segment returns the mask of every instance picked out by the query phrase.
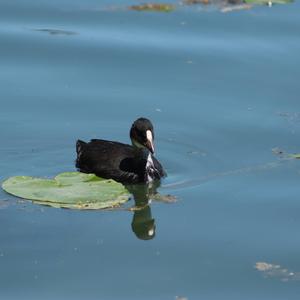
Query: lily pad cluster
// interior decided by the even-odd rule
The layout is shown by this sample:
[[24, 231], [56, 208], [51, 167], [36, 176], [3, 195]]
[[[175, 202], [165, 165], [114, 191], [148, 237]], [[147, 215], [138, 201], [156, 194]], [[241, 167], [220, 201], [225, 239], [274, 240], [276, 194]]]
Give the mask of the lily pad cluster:
[[59, 208], [86, 209], [101, 209], [119, 206], [129, 200], [130, 195], [127, 189], [121, 184], [113, 180], [100, 178], [93, 174], [86, 174], [78, 172], [66, 172], [58, 175], [53, 179], [36, 178], [28, 176], [18, 176], [12, 177], [3, 182], [2, 188], [8, 193], [21, 198], [31, 200], [35, 203], [47, 205]]

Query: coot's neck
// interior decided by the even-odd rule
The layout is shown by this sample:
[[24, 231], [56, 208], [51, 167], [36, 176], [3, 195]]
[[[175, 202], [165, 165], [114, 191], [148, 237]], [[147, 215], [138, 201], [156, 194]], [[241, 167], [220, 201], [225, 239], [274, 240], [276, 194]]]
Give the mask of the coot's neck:
[[133, 145], [135, 156], [141, 159], [146, 159], [146, 161], [149, 156], [150, 155], [151, 157], [151, 154], [149, 150], [145, 148], [140, 148], [133, 144]]

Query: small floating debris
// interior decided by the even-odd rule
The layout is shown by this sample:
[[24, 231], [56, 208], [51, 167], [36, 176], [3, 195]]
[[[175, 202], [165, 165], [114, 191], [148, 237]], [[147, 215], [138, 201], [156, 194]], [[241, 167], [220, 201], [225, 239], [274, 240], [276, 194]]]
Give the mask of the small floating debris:
[[244, 2], [249, 4], [264, 5], [272, 6], [274, 4], [286, 4], [291, 3], [294, 1], [292, 0], [271, 0], [273, 1], [267, 0], [244, 0]]
[[184, 0], [183, 3], [183, 4], [188, 5], [204, 4], [207, 5], [207, 4], [211, 4], [211, 1], [209, 0]]
[[282, 157], [283, 156], [286, 154], [284, 150], [283, 150], [278, 147], [274, 147], [273, 149], [272, 147], [272, 152], [274, 155]]
[[225, 13], [239, 10], [251, 9], [252, 7], [251, 5], [247, 4], [242, 4], [238, 5], [234, 5], [226, 6], [222, 8], [221, 7], [221, 12]]
[[129, 10], [144, 11], [163, 12], [170, 12], [174, 10], [175, 8], [175, 6], [171, 4], [155, 3], [143, 3], [145, 4], [135, 5], [129, 6]]
[[272, 264], [264, 262], [257, 262], [254, 267], [257, 270], [263, 273], [264, 277], [269, 278], [269, 277], [273, 278], [277, 278], [284, 282], [291, 281], [291, 280], [295, 281], [299, 281], [300, 279], [300, 272], [293, 272], [288, 269], [276, 264]]
[[167, 195], [162, 195], [158, 193], [155, 194], [150, 196], [150, 199], [159, 202], [168, 203], [166, 204], [170, 203], [174, 203], [177, 202], [177, 197], [174, 196], [169, 194]]
[[206, 6], [211, 5], [219, 8], [221, 12], [225, 13], [237, 10], [241, 10], [248, 9], [252, 8], [252, 5], [248, 4], [243, 0], [183, 0], [182, 4], [187, 6], [198, 5], [204, 5]]
[[285, 151], [277, 147], [276, 147], [272, 149], [272, 153], [277, 156], [284, 159], [300, 159], [300, 153], [296, 153], [292, 154]]
[[51, 35], [75, 35], [78, 33], [71, 31], [62, 30], [58, 29], [54, 29], [42, 28], [40, 29], [32, 29], [35, 31], [47, 33]]
[[181, 296], [177, 296], [176, 295], [175, 300], [188, 300], [188, 298], [186, 297]]
[[[172, 4], [168, 3], [151, 3], [153, 2], [130, 5], [125, 7], [129, 10], [152, 12], [171, 12], [181, 8], [188, 7], [198, 6], [201, 8], [211, 6], [224, 13], [230, 12], [238, 10], [247, 10], [252, 8], [258, 5], [266, 5], [270, 7], [276, 4], [288, 4], [294, 2], [294, 0], [180, 0]], [[182, 21], [180, 24], [184, 25], [187, 23]], [[116, 6], [112, 9], [118, 9]]]
[[241, 0], [183, 0], [182, 4], [183, 3], [185, 5], [197, 5], [201, 4], [207, 5], [211, 4], [210, 5], [226, 6], [224, 5], [240, 5], [245, 3], [245, 1]]
[[213, 5], [220, 8], [221, 12], [229, 12], [237, 10], [251, 9], [254, 5], [267, 5], [270, 7], [274, 4], [287, 4], [293, 2], [293, 0], [182, 0], [182, 5], [190, 6], [193, 5]]

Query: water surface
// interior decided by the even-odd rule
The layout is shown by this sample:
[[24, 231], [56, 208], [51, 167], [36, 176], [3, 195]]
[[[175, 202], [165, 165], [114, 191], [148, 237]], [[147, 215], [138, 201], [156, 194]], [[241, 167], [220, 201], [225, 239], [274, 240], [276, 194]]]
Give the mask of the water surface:
[[[157, 156], [169, 174], [158, 191], [175, 195], [179, 201], [169, 204], [153, 201], [147, 215], [155, 220], [156, 230], [154, 238], [146, 241], [139, 239], [132, 230], [133, 213], [124, 210], [87, 212], [57, 209], [21, 202], [1, 191], [0, 276], [0, 299], [163, 299], [244, 299], [298, 299], [300, 288], [299, 237], [299, 161], [282, 159], [271, 150], [277, 148], [287, 153], [300, 153], [300, 127], [299, 80], [300, 74], [299, 3], [261, 7], [224, 14], [217, 9], [180, 8], [170, 13], [133, 12], [125, 8], [134, 2], [112, 1], [4, 1], [0, 11], [0, 94], [1, 180], [16, 175], [51, 177], [61, 172], [74, 170], [75, 139], [101, 138], [129, 142], [128, 132], [132, 121], [139, 116], [149, 117], [155, 125]], [[257, 261], [281, 266], [268, 272], [255, 269]]]

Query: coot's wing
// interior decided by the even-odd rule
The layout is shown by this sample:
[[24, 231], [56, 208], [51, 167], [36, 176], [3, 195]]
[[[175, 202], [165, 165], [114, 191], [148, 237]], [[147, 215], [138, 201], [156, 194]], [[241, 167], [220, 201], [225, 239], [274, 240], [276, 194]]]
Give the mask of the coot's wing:
[[94, 139], [87, 143], [77, 140], [76, 148], [77, 152], [76, 167], [82, 172], [87, 173], [91, 173], [95, 174], [100, 177], [105, 178], [109, 178], [125, 183], [136, 183], [140, 181], [139, 175], [134, 172], [135, 168], [130, 169], [130, 167], [125, 168], [121, 168], [122, 161], [131, 160], [133, 156], [133, 151], [132, 146], [116, 142], [101, 140]]

